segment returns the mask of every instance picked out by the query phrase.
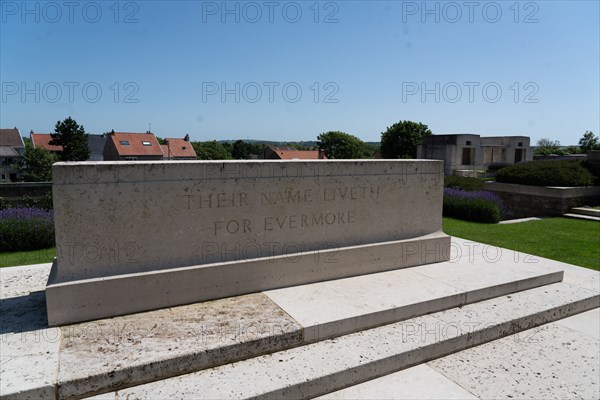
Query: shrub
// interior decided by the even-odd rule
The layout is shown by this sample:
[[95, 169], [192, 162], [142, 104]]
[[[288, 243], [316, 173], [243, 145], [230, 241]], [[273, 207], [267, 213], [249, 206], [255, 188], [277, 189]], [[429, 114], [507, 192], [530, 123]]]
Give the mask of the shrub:
[[500, 221], [504, 212], [504, 206], [501, 199], [493, 193], [485, 191], [465, 191], [453, 188], [444, 188], [443, 211], [443, 216], [452, 217], [469, 221], [485, 223], [496, 223]]
[[481, 179], [468, 177], [456, 176], [444, 176], [444, 186], [449, 187], [461, 189], [467, 191], [477, 191], [483, 189], [484, 181]]
[[52, 193], [48, 192], [42, 197], [35, 197], [23, 196], [23, 206], [27, 208], [41, 208], [45, 210], [49, 210], [53, 209], [53, 204]]
[[581, 160], [544, 160], [512, 165], [499, 170], [496, 175], [496, 182], [511, 183], [538, 186], [589, 186], [594, 184], [597, 179]]
[[504, 162], [494, 162], [488, 166], [487, 171], [495, 174], [497, 171], [510, 165], [512, 165], [512, 164]]
[[55, 241], [53, 215], [53, 211], [44, 210], [39, 208], [7, 208], [0, 211], [0, 252], [23, 251], [42, 249], [54, 246]]

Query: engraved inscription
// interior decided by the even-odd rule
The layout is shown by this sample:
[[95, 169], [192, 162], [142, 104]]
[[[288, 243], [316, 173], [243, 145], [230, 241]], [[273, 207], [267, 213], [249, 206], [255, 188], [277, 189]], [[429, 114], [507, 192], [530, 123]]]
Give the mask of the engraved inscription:
[[268, 231], [280, 229], [293, 229], [307, 227], [322, 226], [338, 224], [353, 224], [356, 220], [355, 211], [347, 211], [345, 212], [328, 212], [316, 214], [284, 215], [286, 216], [269, 216], [264, 218], [264, 230]]
[[277, 191], [261, 192], [261, 204], [266, 205], [288, 204], [291, 203], [309, 203], [313, 201], [312, 194], [313, 196], [312, 189], [300, 190], [295, 190], [287, 189], [284, 191]]
[[248, 194], [244, 192], [234, 193], [219, 192], [217, 193], [200, 194], [190, 195], [183, 195], [187, 202], [187, 210], [213, 208], [228, 208], [243, 207], [248, 205]]
[[335, 186], [333, 187], [324, 188], [323, 193], [323, 200], [326, 201], [353, 200], [374, 199], [378, 199], [380, 196], [380, 186]]

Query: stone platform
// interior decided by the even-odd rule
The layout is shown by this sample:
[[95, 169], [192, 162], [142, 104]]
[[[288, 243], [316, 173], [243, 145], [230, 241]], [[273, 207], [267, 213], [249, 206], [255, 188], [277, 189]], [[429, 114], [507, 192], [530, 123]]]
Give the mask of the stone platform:
[[[561, 380], [563, 393], [570, 388], [583, 398], [598, 388], [599, 355], [591, 349], [598, 349], [597, 313], [600, 302], [600, 273], [558, 262], [464, 240], [453, 238], [449, 261], [275, 290], [59, 327], [48, 327], [43, 290], [51, 265], [0, 269], [0, 309], [1, 313], [0, 392], [3, 398], [209, 398], [306, 398], [324, 396], [335, 398], [381, 398], [383, 393], [405, 394], [405, 398], [435, 397], [436, 389], [440, 398], [477, 398], [504, 397], [507, 393], [522, 398], [552, 397], [543, 387], [553, 388], [552, 380]], [[536, 361], [545, 348], [552, 349], [540, 360], [554, 363], [544, 370]], [[482, 388], [477, 377], [495, 378], [493, 387]], [[536, 346], [518, 347], [524, 338], [537, 341]], [[524, 373], [536, 383], [528, 389], [521, 379]], [[406, 391], [402, 392], [392, 390], [399, 383]], [[513, 366], [505, 364], [510, 353]]]

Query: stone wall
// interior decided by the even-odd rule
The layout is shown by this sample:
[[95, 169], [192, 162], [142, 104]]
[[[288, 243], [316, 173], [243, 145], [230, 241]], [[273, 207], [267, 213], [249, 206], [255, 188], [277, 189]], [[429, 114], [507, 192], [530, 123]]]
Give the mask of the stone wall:
[[536, 216], [541, 217], [560, 216], [570, 211], [571, 208], [585, 205], [592, 206], [600, 205], [600, 186], [584, 187], [543, 187], [513, 184], [493, 182], [485, 182], [484, 189], [495, 193], [501, 197], [507, 208], [507, 212], [506, 217], [510, 219]]
[[6, 200], [20, 200], [24, 197], [43, 197], [52, 191], [52, 182], [21, 182], [17, 183], [4, 183], [0, 184], [0, 197]]
[[53, 167], [53, 191], [57, 249], [57, 258], [46, 293], [49, 323], [58, 324], [171, 306], [293, 285], [357, 275], [448, 260], [451, 240], [441, 231], [443, 186], [442, 162], [434, 160], [368, 160], [346, 161], [205, 161], [56, 163]]

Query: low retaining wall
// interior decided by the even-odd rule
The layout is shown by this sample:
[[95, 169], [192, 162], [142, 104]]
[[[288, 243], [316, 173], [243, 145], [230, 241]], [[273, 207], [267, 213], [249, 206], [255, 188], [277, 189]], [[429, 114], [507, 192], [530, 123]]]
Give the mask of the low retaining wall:
[[49, 325], [55, 325], [125, 314], [288, 286], [358, 275], [448, 260], [450, 255], [450, 238], [441, 231], [443, 190], [443, 162], [434, 160], [383, 160], [331, 161], [270, 161], [106, 162], [58, 163], [53, 166], [53, 192], [57, 255], [46, 291]]
[[17, 200], [22, 200], [23, 197], [43, 197], [52, 191], [52, 182], [20, 182], [16, 183], [4, 183], [0, 184], [0, 197], [6, 200], [12, 201]]
[[600, 186], [582, 187], [544, 187], [504, 183], [492, 182], [485, 182], [484, 189], [495, 193], [501, 197], [507, 208], [507, 217], [512, 218], [560, 216], [570, 211], [571, 208], [586, 205], [593, 206], [600, 205]]

